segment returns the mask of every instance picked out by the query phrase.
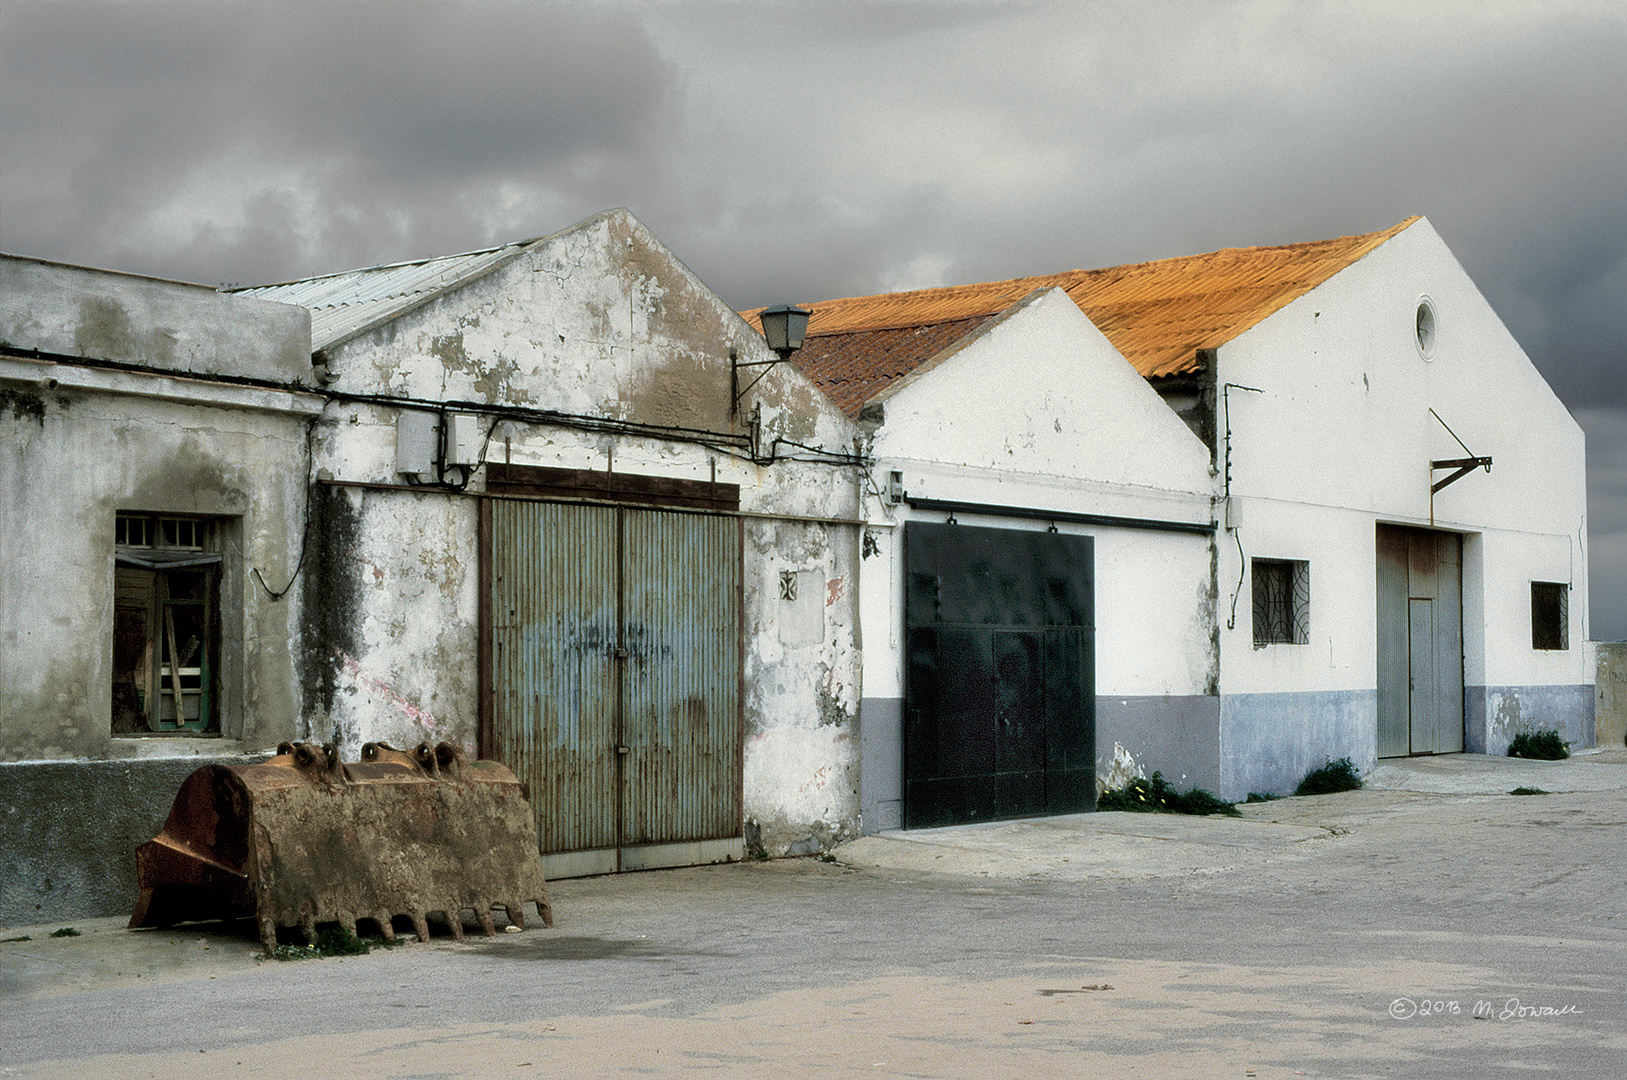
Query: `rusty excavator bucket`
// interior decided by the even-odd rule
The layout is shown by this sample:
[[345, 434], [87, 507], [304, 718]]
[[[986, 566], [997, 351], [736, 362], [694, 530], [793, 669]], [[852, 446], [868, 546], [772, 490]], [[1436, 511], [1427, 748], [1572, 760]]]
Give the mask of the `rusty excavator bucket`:
[[429, 940], [428, 915], [442, 915], [461, 939], [464, 912], [471, 910], [487, 936], [495, 933], [491, 909], [503, 906], [511, 923], [524, 928], [523, 904], [534, 903], [544, 927], [552, 925], [533, 814], [515, 775], [499, 762], [467, 759], [451, 744], [421, 744], [409, 754], [377, 742], [363, 745], [361, 762], [341, 763], [333, 746], [282, 743], [276, 756], [261, 764], [205, 766], [184, 781], [161, 834], [136, 849], [139, 896], [130, 927], [169, 925], [181, 921], [254, 916], [268, 954], [275, 948], [278, 926], [298, 927], [314, 943], [317, 923], [336, 922], [353, 929], [358, 919], [373, 919], [386, 939], [393, 939], [392, 917], [410, 917], [419, 941]]

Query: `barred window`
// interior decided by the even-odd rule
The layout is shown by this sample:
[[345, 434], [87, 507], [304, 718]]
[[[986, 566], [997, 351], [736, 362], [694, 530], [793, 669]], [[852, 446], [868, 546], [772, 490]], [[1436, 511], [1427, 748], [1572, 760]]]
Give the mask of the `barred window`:
[[1272, 644], [1303, 644], [1308, 642], [1309, 563], [1304, 560], [1252, 559], [1251, 564], [1254, 645], [1261, 646]]
[[1532, 623], [1532, 648], [1536, 650], [1565, 650], [1569, 649], [1568, 634], [1568, 585], [1563, 583], [1531, 582]]

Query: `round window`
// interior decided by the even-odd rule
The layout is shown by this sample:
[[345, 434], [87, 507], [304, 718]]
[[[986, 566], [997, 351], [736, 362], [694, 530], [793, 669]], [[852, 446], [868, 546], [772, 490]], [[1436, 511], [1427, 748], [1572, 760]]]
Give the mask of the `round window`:
[[1428, 296], [1420, 297], [1416, 311], [1415, 330], [1417, 346], [1422, 357], [1426, 360], [1432, 359], [1436, 344], [1437, 324], [1435, 308], [1432, 300]]

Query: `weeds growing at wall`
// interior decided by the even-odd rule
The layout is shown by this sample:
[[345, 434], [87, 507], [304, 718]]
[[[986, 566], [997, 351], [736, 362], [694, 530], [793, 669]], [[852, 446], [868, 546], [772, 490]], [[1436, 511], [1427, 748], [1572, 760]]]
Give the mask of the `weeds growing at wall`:
[[1570, 757], [1569, 743], [1560, 736], [1558, 731], [1553, 729], [1529, 730], [1518, 732], [1510, 742], [1507, 755], [1513, 757], [1542, 760], [1560, 760]]
[[1205, 790], [1196, 788], [1181, 794], [1155, 771], [1151, 779], [1137, 778], [1123, 787], [1102, 792], [1097, 799], [1097, 809], [1102, 811], [1115, 810], [1141, 812], [1239, 816], [1239, 812], [1234, 805], [1222, 800]]
[[1328, 763], [1308, 773], [1296, 788], [1295, 795], [1302, 796], [1335, 793], [1360, 789], [1364, 784], [1351, 760], [1346, 757]]

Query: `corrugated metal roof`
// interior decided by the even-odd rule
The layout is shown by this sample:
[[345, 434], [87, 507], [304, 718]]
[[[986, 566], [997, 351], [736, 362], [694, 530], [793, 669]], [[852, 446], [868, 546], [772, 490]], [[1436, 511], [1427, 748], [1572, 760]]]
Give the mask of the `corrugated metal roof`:
[[529, 240], [462, 254], [353, 270], [309, 279], [232, 290], [238, 294], [302, 306], [312, 311], [312, 350], [325, 348], [373, 327], [497, 268], [538, 241]]
[[[1081, 270], [1003, 281], [802, 304], [810, 311], [809, 340], [792, 361], [852, 416], [881, 389], [1037, 289], [1061, 287], [1144, 378], [1155, 379], [1198, 371], [1197, 350], [1222, 345], [1387, 241], [1419, 219], [1413, 216], [1382, 232], [1274, 247], [1232, 248], [1209, 253], [1095, 270]], [[753, 322], [759, 309], [742, 313]]]

